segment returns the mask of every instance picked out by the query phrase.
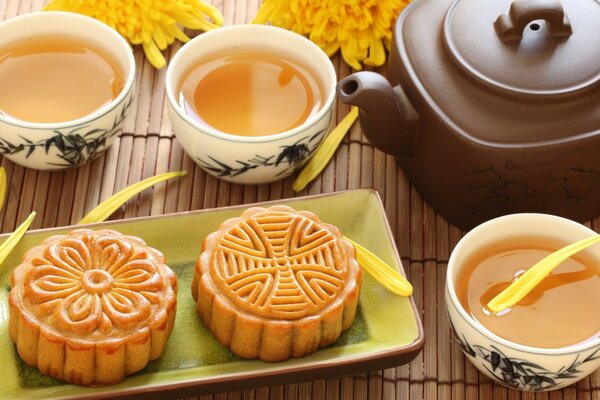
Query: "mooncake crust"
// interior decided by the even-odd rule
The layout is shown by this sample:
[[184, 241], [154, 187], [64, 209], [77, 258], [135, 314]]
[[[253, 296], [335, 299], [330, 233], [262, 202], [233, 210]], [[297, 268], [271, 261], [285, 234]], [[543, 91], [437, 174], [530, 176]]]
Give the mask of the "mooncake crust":
[[77, 229], [66, 235], [57, 235], [45, 239], [42, 244], [29, 250], [24, 256], [22, 262], [12, 273], [9, 300], [9, 334], [23, 360], [46, 375], [78, 385], [98, 386], [118, 383], [128, 375], [143, 369], [148, 362], [161, 356], [174, 324], [177, 304], [177, 280], [161, 252], [148, 246], [142, 239], [110, 230]]
[[243, 358], [258, 358], [264, 361], [275, 362], [307, 355], [336, 341], [342, 332], [350, 327], [355, 317], [362, 281], [362, 270], [356, 261], [354, 247], [344, 239], [336, 227], [322, 222], [311, 212], [295, 210], [286, 206], [274, 206], [269, 208], [252, 207], [244, 211], [240, 217], [227, 220], [203, 241], [202, 252], [195, 265], [192, 294], [197, 304], [197, 314], [219, 342]]

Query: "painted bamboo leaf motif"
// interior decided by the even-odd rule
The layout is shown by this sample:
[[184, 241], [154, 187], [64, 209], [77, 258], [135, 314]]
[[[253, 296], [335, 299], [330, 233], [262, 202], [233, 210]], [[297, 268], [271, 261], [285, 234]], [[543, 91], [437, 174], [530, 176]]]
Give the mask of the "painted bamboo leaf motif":
[[19, 153], [26, 150], [25, 158], [29, 158], [38, 148], [48, 154], [54, 146], [57, 151], [57, 157], [64, 161], [64, 163], [47, 163], [50, 165], [68, 168], [79, 166], [87, 161], [95, 158], [105, 147], [107, 142], [121, 132], [121, 126], [125, 118], [127, 111], [133, 102], [131, 97], [117, 115], [111, 127], [107, 129], [96, 128], [81, 134], [89, 125], [80, 126], [68, 132], [57, 130], [54, 131], [54, 135], [50, 138], [34, 142], [22, 136], [23, 143], [17, 144], [12, 143], [3, 138], [0, 138], [0, 154], [5, 155], [11, 155]]
[[277, 175], [281, 175], [292, 169], [294, 170], [301, 166], [302, 162], [307, 158], [314, 153], [320, 143], [320, 139], [326, 131], [326, 129], [320, 131], [313, 135], [303, 137], [291, 145], [281, 146], [281, 150], [279, 154], [271, 155], [267, 157], [256, 155], [252, 159], [244, 160], [235, 160], [236, 165], [231, 165], [210, 155], [206, 157], [210, 160], [204, 160], [198, 157], [197, 160], [204, 168], [214, 173], [220, 177], [236, 177], [248, 171], [261, 167], [277, 166], [287, 164], [287, 167]]
[[473, 358], [480, 358], [483, 362], [483, 366], [488, 372], [506, 385], [514, 388], [537, 391], [550, 389], [562, 383], [561, 380], [571, 379], [583, 372], [578, 368], [584, 364], [596, 360], [600, 357], [600, 349], [597, 349], [585, 358], [580, 361], [578, 356], [570, 365], [561, 367], [557, 372], [550, 371], [542, 366], [535, 363], [520, 359], [508, 357], [500, 349], [493, 345], [489, 347], [471, 344], [467, 340], [465, 336], [460, 337], [451, 322], [451, 330], [461, 349], [468, 355]]

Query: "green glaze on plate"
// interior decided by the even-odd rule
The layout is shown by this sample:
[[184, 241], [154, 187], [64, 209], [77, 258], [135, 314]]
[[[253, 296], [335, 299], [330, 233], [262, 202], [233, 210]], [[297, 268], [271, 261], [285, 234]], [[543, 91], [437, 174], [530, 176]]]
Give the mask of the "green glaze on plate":
[[[37, 245], [46, 237], [71, 231], [72, 227], [32, 231], [27, 234], [0, 268], [0, 398], [5, 399], [36, 399], [124, 397], [140, 396], [165, 391], [161, 396], [180, 397], [186, 393], [198, 394], [214, 391], [224, 391], [269, 384], [275, 384], [389, 367], [407, 362], [418, 354], [423, 344], [423, 332], [411, 298], [397, 296], [389, 292], [368, 275], [365, 275], [357, 317], [350, 329], [344, 333], [336, 343], [309, 356], [278, 363], [268, 363], [240, 358], [218, 343], [198, 319], [190, 288], [195, 260], [199, 256], [202, 240], [228, 218], [239, 216], [248, 205], [155, 217], [107, 222], [88, 226], [96, 229], [107, 228], [143, 238], [149, 245], [162, 251], [179, 280], [178, 305], [175, 327], [162, 357], [117, 385], [101, 388], [87, 388], [70, 385], [44, 376], [21, 360], [8, 334], [8, 289], [10, 285], [10, 275], [27, 249]], [[366, 247], [392, 267], [401, 270], [400, 263], [377, 192], [366, 190], [357, 190], [327, 195], [315, 196], [265, 203], [263, 205], [284, 204], [296, 209], [314, 211], [323, 221], [337, 226], [347, 236]]]

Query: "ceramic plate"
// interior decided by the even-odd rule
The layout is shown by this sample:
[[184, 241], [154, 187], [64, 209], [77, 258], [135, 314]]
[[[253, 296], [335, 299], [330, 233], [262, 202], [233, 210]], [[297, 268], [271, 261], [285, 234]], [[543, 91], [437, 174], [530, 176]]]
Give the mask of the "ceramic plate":
[[[162, 251], [179, 279], [178, 307], [175, 327], [162, 357], [117, 385], [100, 388], [88, 388], [69, 385], [41, 375], [37, 369], [27, 366], [18, 356], [8, 334], [8, 300], [11, 270], [19, 264], [22, 255], [28, 249], [39, 244], [47, 236], [69, 232], [73, 227], [57, 228], [33, 231], [27, 234], [3, 265], [0, 275], [0, 397], [7, 399], [105, 398], [112, 397], [141, 398], [162, 391], [161, 398], [171, 398], [279, 384], [363, 372], [397, 366], [413, 359], [423, 347], [423, 331], [412, 298], [399, 297], [389, 292], [366, 273], [357, 317], [350, 329], [344, 333], [336, 343], [309, 356], [278, 363], [270, 363], [241, 359], [216, 342], [197, 317], [190, 289], [194, 266], [203, 238], [228, 218], [239, 216], [248, 205], [145, 218], [105, 222], [91, 225], [95, 228], [108, 228], [143, 238], [148, 244]], [[316, 213], [325, 222], [336, 225], [347, 236], [368, 248], [393, 267], [402, 270], [400, 262], [379, 197], [375, 191], [357, 190], [326, 195], [306, 197], [260, 204], [285, 204], [297, 209], [309, 210]]]

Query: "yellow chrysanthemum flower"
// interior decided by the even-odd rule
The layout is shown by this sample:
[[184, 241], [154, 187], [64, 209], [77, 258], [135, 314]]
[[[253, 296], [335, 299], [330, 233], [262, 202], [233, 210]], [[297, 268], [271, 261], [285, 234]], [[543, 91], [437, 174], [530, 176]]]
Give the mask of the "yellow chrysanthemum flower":
[[182, 31], [181, 26], [192, 29], [207, 31], [216, 28], [222, 24], [223, 17], [217, 8], [198, 0], [52, 0], [46, 5], [45, 10], [69, 11], [90, 16], [104, 22], [116, 30], [133, 45], [141, 44], [148, 59], [157, 69], [165, 66], [166, 61], [160, 50], [165, 50], [176, 39], [185, 42], [189, 40], [188, 36]]
[[268, 23], [288, 29], [307, 36], [324, 50], [330, 56], [340, 50], [345, 61], [353, 68], [357, 70], [361, 70], [361, 63], [368, 66], [381, 66], [385, 61], [386, 56], [384, 46], [389, 50], [392, 36], [392, 27], [400, 11], [407, 5], [410, 0], [265, 0], [253, 22], [261, 24]]

